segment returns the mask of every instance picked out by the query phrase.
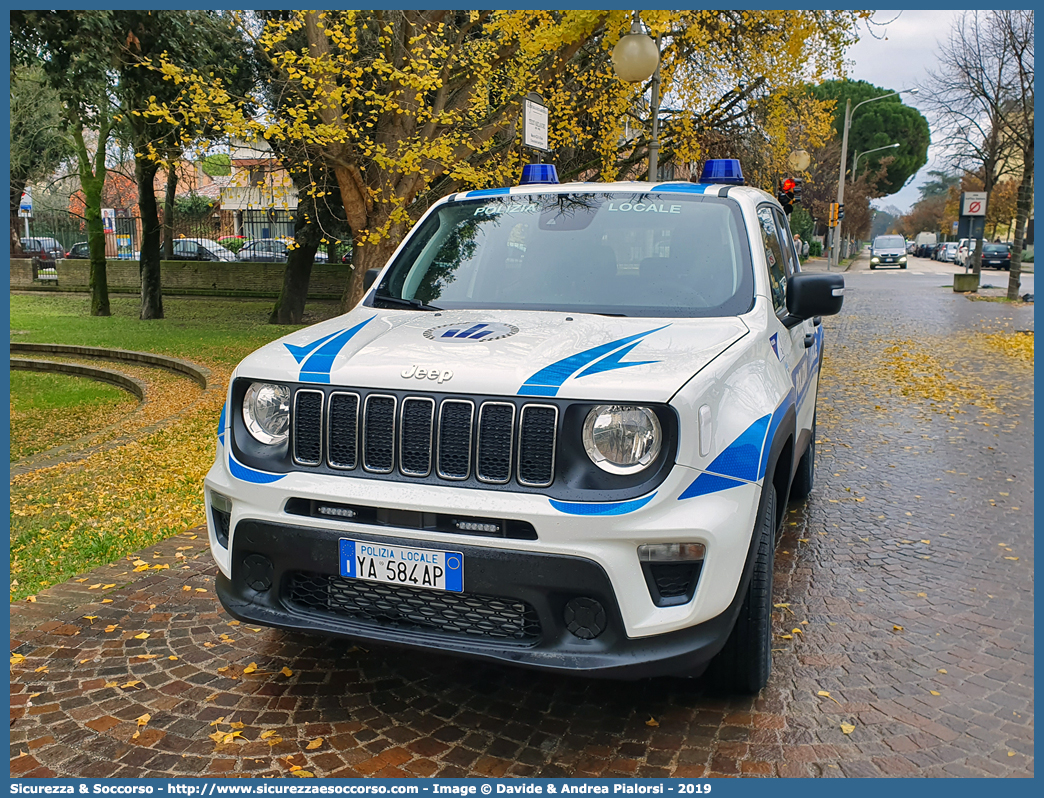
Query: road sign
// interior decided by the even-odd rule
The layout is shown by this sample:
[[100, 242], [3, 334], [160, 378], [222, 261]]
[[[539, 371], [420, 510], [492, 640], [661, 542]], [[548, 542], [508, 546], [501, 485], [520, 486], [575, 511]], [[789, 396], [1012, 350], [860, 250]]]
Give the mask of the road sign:
[[986, 212], [987, 196], [986, 192], [965, 192], [962, 194], [961, 211], [961, 216], [985, 216]]
[[27, 186], [20, 200], [18, 217], [22, 218], [31, 218], [33, 209], [30, 190]]
[[533, 99], [525, 98], [523, 109], [523, 145], [529, 147], [543, 151], [549, 151], [548, 142], [548, 107]]
[[959, 222], [955, 221], [952, 224], [952, 233], [956, 235], [958, 231]]

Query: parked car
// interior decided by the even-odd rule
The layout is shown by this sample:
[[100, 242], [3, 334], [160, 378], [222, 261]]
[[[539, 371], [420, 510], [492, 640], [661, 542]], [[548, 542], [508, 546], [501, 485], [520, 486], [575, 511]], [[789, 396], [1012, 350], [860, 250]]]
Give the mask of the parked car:
[[742, 184], [738, 161], [709, 161], [704, 168], [722, 181], [605, 184], [544, 182], [453, 194], [432, 204], [351, 313], [293, 333], [250, 354], [234, 371], [217, 430], [217, 454], [204, 491], [218, 598], [231, 615], [245, 623], [382, 643], [570, 674], [630, 678], [677, 673], [698, 676], [709, 664], [724, 690], [754, 694], [766, 684], [772, 662], [773, 556], [787, 501], [807, 499], [814, 477], [816, 400], [825, 326], [817, 318], [841, 311], [844, 276], [800, 271], [786, 214], [774, 195]]
[[88, 242], [84, 241], [75, 243], [64, 256], [69, 259], [89, 259], [90, 255]]
[[1011, 245], [1003, 243], [986, 243], [983, 247], [981, 266], [984, 268], [989, 267], [989, 268], [1009, 270], [1011, 262]]
[[[174, 239], [172, 253], [169, 259], [177, 260], [223, 261], [227, 262], [236, 260], [234, 253], [212, 239], [202, 238], [194, 238], [190, 239]], [[161, 258], [163, 256], [161, 244]]]
[[[240, 249], [237, 255], [238, 260], [242, 261], [265, 262], [287, 262], [288, 254], [291, 249], [291, 243], [283, 239], [270, 239], [257, 239], [249, 242]], [[322, 251], [317, 251], [314, 258], [314, 262], [327, 262], [328, 254]]]
[[945, 262], [956, 262], [958, 246], [958, 242], [947, 242], [940, 251], [939, 260]]
[[895, 265], [902, 269], [907, 269], [906, 241], [902, 235], [879, 235], [874, 240], [871, 246], [869, 269], [873, 270], [884, 265]]
[[961, 266], [965, 266], [966, 261], [969, 254], [969, 239], [965, 238], [961, 238], [958, 243], [954, 262]]
[[20, 239], [21, 245], [26, 257], [35, 258], [42, 261], [55, 260], [63, 258], [65, 251], [61, 245], [55, 238], [47, 237], [29, 237]]

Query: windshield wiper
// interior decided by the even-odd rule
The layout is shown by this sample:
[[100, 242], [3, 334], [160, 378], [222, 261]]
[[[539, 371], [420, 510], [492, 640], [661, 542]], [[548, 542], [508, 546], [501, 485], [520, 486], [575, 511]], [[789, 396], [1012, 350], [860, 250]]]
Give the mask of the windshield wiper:
[[409, 299], [377, 294], [374, 298], [375, 302], [379, 301], [386, 302], [396, 305], [409, 307], [417, 310], [432, 311], [440, 311], [443, 309], [430, 305], [426, 304], [416, 299]]

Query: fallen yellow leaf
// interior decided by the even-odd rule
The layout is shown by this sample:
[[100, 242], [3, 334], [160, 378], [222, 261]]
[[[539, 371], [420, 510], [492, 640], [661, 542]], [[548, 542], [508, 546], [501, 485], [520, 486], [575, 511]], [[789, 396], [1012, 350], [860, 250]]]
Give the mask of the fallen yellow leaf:
[[113, 600], [111, 599], [105, 598], [100, 602], [104, 604], [113, 603]]
[[140, 680], [133, 680], [119, 686], [122, 689], [126, 689], [134, 687], [139, 684], [140, 684]]
[[104, 631], [107, 633], [110, 633], [116, 630], [119, 625], [117, 624], [113, 624], [106, 626]]
[[296, 777], [311, 778], [315, 778], [314, 773], [301, 769], [297, 769], [299, 770], [292, 771], [292, 775]]
[[109, 589], [116, 587], [116, 586], [115, 582], [111, 584], [106, 584], [102, 586], [102, 589], [108, 590]]
[[248, 674], [255, 672], [257, 669], [256, 663], [252, 662], [247, 666], [245, 667], [243, 673]]
[[236, 729], [241, 729], [245, 728], [245, 723], [237, 721], [229, 724], [231, 728]]
[[99, 617], [97, 616], [83, 616], [84, 619], [88, 619], [91, 623], [92, 626], [93, 624], [93, 620], [97, 619]]
[[204, 699], [205, 702], [210, 702], [217, 698], [219, 694], [213, 694]]
[[131, 659], [150, 660], [158, 657], [160, 655], [152, 654], [140, 654], [138, 655], [134, 655], [129, 658]]
[[265, 730], [267, 731], [262, 731], [260, 735], [260, 739], [267, 739], [275, 736], [279, 733], [275, 730]]
[[207, 591], [206, 589], [202, 588], [197, 588], [196, 587], [195, 592], [206, 593]]
[[659, 723], [651, 716], [644, 724], [650, 727], [658, 727]]
[[48, 666], [41, 666], [36, 669], [35, 670], [36, 673], [47, 673], [49, 669], [48, 670]]
[[322, 746], [324, 741], [322, 737], [319, 737], [309, 742], [306, 746], [306, 750], [313, 750], [317, 749]]
[[92, 585], [87, 588], [90, 590], [99, 589], [103, 586], [102, 585], [101, 583], [97, 583], [99, 584]]
[[16, 653], [11, 656], [10, 661], [12, 665], [20, 664], [26, 660], [25, 656], [19, 653]]
[[172, 655], [167, 658], [172, 661], [177, 661], [179, 658], [176, 656]]
[[31, 595], [26, 597], [27, 602], [36, 603], [37, 599], [35, 595]]
[[284, 676], [289, 678], [293, 675], [293, 671], [285, 666], [280, 671]]
[[893, 630], [896, 631], [903, 631], [903, 627], [898, 625], [893, 625]]
[[841, 723], [840, 726], [841, 731], [846, 735], [851, 734], [855, 730], [855, 726], [850, 724], [845, 723]]
[[823, 697], [829, 698], [840, 706], [841, 706], [840, 702], [835, 698], [827, 691], [818, 691], [817, 695]]
[[938, 672], [942, 674], [947, 674], [947, 670], [945, 669], [938, 669]]
[[192, 588], [190, 586], [186, 585], [184, 586], [183, 586], [182, 590], [187, 592], [192, 590]]
[[930, 694], [931, 694], [934, 696], [940, 696], [941, 694], [940, 692], [933, 690], [929, 690]]
[[144, 640], [149, 638], [150, 634], [146, 632], [143, 632], [139, 634], [134, 636], [135, 639], [139, 639]]

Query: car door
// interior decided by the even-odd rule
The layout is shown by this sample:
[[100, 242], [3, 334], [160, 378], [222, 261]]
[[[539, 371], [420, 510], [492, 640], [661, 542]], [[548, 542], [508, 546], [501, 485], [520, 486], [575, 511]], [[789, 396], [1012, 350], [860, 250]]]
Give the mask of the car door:
[[788, 329], [781, 321], [787, 316], [786, 295], [788, 279], [800, 269], [786, 218], [778, 209], [766, 204], [758, 207], [758, 215], [769, 268], [775, 319], [770, 332], [770, 340], [777, 357], [784, 364], [794, 389], [797, 408], [798, 437], [802, 439], [802, 432], [811, 429], [815, 407], [815, 366], [818, 362], [818, 351], [821, 335], [813, 320], [806, 320]]

